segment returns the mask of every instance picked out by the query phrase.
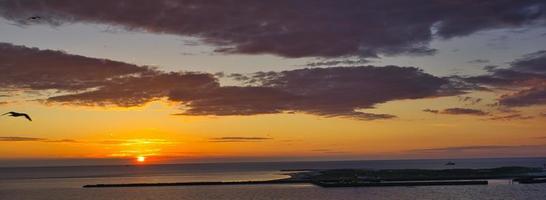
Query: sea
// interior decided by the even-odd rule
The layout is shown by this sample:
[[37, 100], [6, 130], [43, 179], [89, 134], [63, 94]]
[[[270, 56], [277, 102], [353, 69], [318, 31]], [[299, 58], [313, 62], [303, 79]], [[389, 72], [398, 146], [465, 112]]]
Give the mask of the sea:
[[[294, 162], [225, 163], [187, 164], [136, 165], [100, 166], [21, 167], [0, 167], [0, 200], [104, 200], [250, 200], [300, 200], [304, 199], [315, 200], [327, 200], [334, 199], [347, 200], [376, 199], [380, 200], [461, 199], [511, 199], [542, 200], [546, 199], [546, 184], [514, 184], [507, 180], [490, 180], [490, 185], [458, 186], [382, 187], [323, 188], [309, 184], [259, 185], [194, 186], [119, 188], [82, 188], [83, 185], [92, 184], [123, 183], [189, 182], [198, 181], [235, 181], [268, 180], [288, 177], [285, 170], [358, 168], [365, 169], [435, 169], [458, 168], [486, 168], [510, 166], [543, 167], [546, 162], [546, 158], [481, 158], [483, 159], [385, 160]], [[448, 161], [456, 162], [456, 166], [445, 166]]]

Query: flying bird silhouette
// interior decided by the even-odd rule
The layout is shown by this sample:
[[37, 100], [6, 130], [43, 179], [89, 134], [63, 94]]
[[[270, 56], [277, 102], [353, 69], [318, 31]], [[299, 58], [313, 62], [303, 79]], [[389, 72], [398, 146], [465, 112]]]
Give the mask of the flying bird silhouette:
[[12, 112], [9, 112], [5, 113], [1, 116], [7, 115], [13, 117], [24, 117], [30, 121], [32, 121], [32, 120], [29, 115], [25, 113]]
[[32, 16], [27, 19], [32, 20], [38, 20], [42, 18], [39, 16]]

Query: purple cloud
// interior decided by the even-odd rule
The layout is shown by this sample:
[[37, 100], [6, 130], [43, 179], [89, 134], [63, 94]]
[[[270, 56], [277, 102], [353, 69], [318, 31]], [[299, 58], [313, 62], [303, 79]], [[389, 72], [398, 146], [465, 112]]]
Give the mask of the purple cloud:
[[440, 113], [444, 114], [461, 115], [474, 115], [481, 116], [489, 114], [481, 110], [476, 109], [462, 108], [449, 108], [444, 110]]
[[100, 86], [105, 81], [112, 78], [131, 75], [150, 70], [148, 68], [120, 62], [103, 59], [92, 58], [81, 56], [68, 54], [60, 51], [46, 50], [42, 50], [35, 48], [30, 48], [23, 46], [18, 46], [6, 43], [0, 43], [0, 87], [4, 89], [8, 89], [12, 87], [33, 89], [40, 90], [52, 89], [67, 90], [82, 90]]
[[498, 105], [510, 107], [516, 107], [538, 105], [546, 104], [546, 51], [538, 51], [533, 53], [525, 55], [521, 58], [511, 62], [509, 68], [488, 68], [490, 74], [466, 78], [465, 80], [469, 82], [478, 84], [495, 89], [506, 89], [517, 90], [515, 92], [501, 96], [498, 100]]
[[377, 114], [362, 112], [361, 109], [372, 108], [376, 104], [399, 99], [415, 99], [460, 94], [459, 90], [450, 86], [449, 80], [433, 76], [413, 67], [386, 66], [386, 67], [363, 66], [359, 67], [337, 67], [304, 69], [276, 72], [260, 72], [239, 78], [249, 84], [258, 86], [230, 87], [220, 87], [216, 89], [196, 92], [190, 91], [172, 91], [170, 98], [177, 101], [188, 102], [189, 110], [181, 114], [190, 115], [218, 114], [223, 115], [243, 115], [288, 112], [300, 112], [328, 117], [346, 117], [366, 120], [395, 118], [395, 116], [387, 114]]
[[487, 115], [488, 113], [481, 110], [476, 109], [462, 108], [448, 108], [441, 111], [440, 110], [426, 109], [425, 109], [422, 111], [437, 114], [441, 114], [460, 115], [473, 115], [480, 116]]
[[[531, 0], [508, 1], [488, 0], [477, 2], [470, 0], [451, 1], [439, 0], [410, 1], [402, 0], [371, 0], [365, 1], [353, 0], [332, 2], [328, 0], [239, 1], [235, 3], [229, 0], [207, 1], [183, 0], [176, 1], [168, 0], [123, 0], [119, 1], [101, 0], [82, 0], [78, 1], [66, 0], [5, 0], [0, 2], [0, 16], [23, 25], [44, 23], [56, 26], [66, 23], [98, 23], [118, 26], [131, 30], [199, 37], [203, 42], [217, 46], [216, 52], [251, 54], [273, 54], [285, 57], [328, 57], [349, 56], [376, 57], [380, 55], [429, 55], [436, 52], [428, 46], [434, 35], [444, 39], [464, 36], [483, 30], [520, 27], [524, 25], [542, 26], [546, 18], [545, 1]], [[40, 16], [41, 20], [28, 20], [28, 16]]]
[[[385, 66], [365, 66], [318, 68], [291, 70], [279, 72], [259, 72], [248, 75], [228, 75], [247, 85], [239, 86], [220, 86], [218, 79], [219, 75], [195, 72], [163, 72], [144, 66], [140, 66], [119, 62], [67, 54], [59, 51], [43, 50], [7, 44], [3, 44], [2, 52], [5, 59], [0, 59], [0, 71], [5, 72], [0, 74], [0, 85], [15, 89], [30, 89], [34, 91], [55, 90], [60, 93], [42, 100], [47, 103], [55, 103], [92, 106], [103, 106], [112, 105], [124, 107], [139, 106], [151, 101], [164, 98], [180, 103], [184, 109], [179, 115], [248, 115], [297, 112], [329, 117], [343, 117], [363, 120], [388, 119], [396, 116], [388, 114], [367, 113], [362, 110], [372, 108], [377, 104], [395, 100], [429, 98], [434, 97], [456, 95], [463, 93], [461, 89], [449, 79], [430, 75], [415, 67]], [[48, 66], [40, 65], [44, 61]]]
[[539, 86], [533, 87], [529, 89], [522, 90], [518, 92], [512, 94], [506, 95], [500, 96], [502, 97], [498, 100], [500, 105], [516, 107], [524, 106], [537, 105], [542, 105], [546, 104], [546, 85], [544, 86]]
[[135, 76], [117, 78], [102, 82], [101, 86], [94, 90], [78, 93], [56, 96], [48, 98], [46, 102], [64, 103], [82, 105], [99, 105], [97, 106], [113, 105], [125, 107], [135, 106], [139, 106], [151, 101], [168, 96], [174, 90], [190, 90], [194, 91], [205, 90], [218, 87], [218, 83], [212, 74], [198, 73], [173, 73], [157, 72], [153, 71]]

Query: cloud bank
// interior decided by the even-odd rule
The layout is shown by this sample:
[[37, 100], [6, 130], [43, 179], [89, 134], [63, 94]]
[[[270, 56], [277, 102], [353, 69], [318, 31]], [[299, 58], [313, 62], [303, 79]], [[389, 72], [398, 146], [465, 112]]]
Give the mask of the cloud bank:
[[184, 108], [180, 115], [248, 115], [291, 112], [299, 112], [328, 117], [343, 117], [366, 120], [395, 118], [389, 114], [375, 114], [363, 112], [362, 109], [372, 108], [377, 104], [395, 100], [428, 98], [461, 94], [463, 90], [452, 84], [449, 79], [430, 75], [415, 67], [387, 66], [358, 66], [302, 69], [277, 72], [261, 72], [245, 75], [238, 75], [238, 80], [244, 83], [240, 86], [221, 86], [215, 74], [195, 72], [162, 72], [148, 67], [101, 59], [73, 55], [58, 51], [44, 50], [2, 43], [0, 51], [0, 73], [0, 85], [9, 88], [23, 88], [38, 91], [51, 90], [58, 91], [54, 95], [43, 100], [48, 103], [55, 103], [90, 106], [103, 106], [112, 105], [124, 107], [139, 106], [156, 99], [165, 98], [180, 103]]
[[82, 56], [68, 54], [60, 51], [46, 50], [42, 50], [35, 48], [30, 48], [23, 46], [18, 46], [6, 43], [0, 43], [0, 75], [1, 73], [0, 87], [5, 89], [13, 87], [40, 90], [52, 89], [69, 90], [79, 90], [91, 88], [99, 86], [104, 82], [112, 78], [134, 74], [143, 72], [149, 70], [145, 67], [141, 67], [130, 64], [104, 59], [89, 58]]
[[[0, 16], [24, 26], [42, 22], [54, 26], [70, 23], [93, 23], [113, 25], [132, 30], [197, 37], [207, 44], [216, 46], [216, 52], [250, 54], [271, 54], [287, 57], [332, 57], [347, 56], [376, 57], [380, 55], [427, 55], [434, 54], [436, 50], [429, 47], [429, 43], [436, 37], [443, 39], [465, 36], [483, 30], [544, 25], [546, 20], [546, 2], [539, 0], [485, 0], [478, 2], [471, 0], [461, 0], [457, 1], [437, 0], [408, 1], [404, 0], [370, 0], [366, 1], [354, 0], [341, 1], [317, 0], [241, 1], [219, 0], [214, 2], [190, 0], [158, 0], [154, 1], [142, 0], [123, 0], [119, 1], [101, 0], [82, 0], [78, 1], [66, 0], [2, 0], [0, 4]], [[40, 16], [41, 20], [28, 20], [29, 16]]]
[[546, 51], [543, 50], [525, 55], [521, 58], [517, 59], [510, 63], [510, 67], [506, 68], [487, 68], [490, 74], [466, 78], [466, 81], [483, 85], [493, 89], [504, 89], [516, 91], [502, 96], [498, 99], [498, 105], [509, 107], [518, 107], [538, 105], [542, 105], [546, 104]]

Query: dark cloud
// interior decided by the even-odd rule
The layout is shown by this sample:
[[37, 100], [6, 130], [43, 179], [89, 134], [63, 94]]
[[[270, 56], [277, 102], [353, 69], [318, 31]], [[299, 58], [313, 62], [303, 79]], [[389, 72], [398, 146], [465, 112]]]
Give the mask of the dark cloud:
[[481, 85], [499, 89], [510, 89], [533, 86], [541, 83], [546, 79], [545, 75], [530, 73], [521, 72], [510, 69], [493, 69], [489, 75], [484, 75], [465, 78], [466, 82], [479, 84]]
[[481, 110], [468, 108], [447, 108], [443, 110], [436, 110], [430, 109], [426, 108], [428, 109], [424, 109], [423, 112], [427, 112], [437, 114], [459, 115], [477, 115], [479, 116], [488, 115], [488, 113]]
[[243, 115], [288, 112], [295, 111], [329, 117], [346, 117], [367, 120], [392, 118], [396, 116], [385, 114], [375, 114], [362, 112], [361, 109], [373, 108], [375, 104], [402, 99], [415, 99], [457, 94], [461, 92], [456, 88], [452, 87], [449, 80], [433, 76], [413, 67], [384, 66], [386, 67], [363, 66], [359, 67], [339, 67], [302, 69], [278, 72], [258, 72], [248, 76], [238, 75], [238, 79], [255, 86], [235, 87], [221, 87], [212, 90], [198, 91], [172, 91], [170, 99], [185, 102], [191, 108], [182, 114], [191, 115], [202, 115], [206, 114], [223, 115]]
[[266, 137], [244, 137], [234, 136], [231, 136], [227, 137], [223, 137], [211, 138], [210, 137], [209, 142], [259, 142], [267, 140], [271, 140], [274, 138]]
[[102, 86], [95, 90], [80, 93], [70, 94], [52, 97], [47, 99], [48, 102], [64, 103], [82, 105], [97, 105], [101, 106], [108, 105], [113, 105], [125, 107], [144, 105], [143, 104], [163, 97], [167, 97], [172, 90], [187, 90], [196, 91], [205, 90], [218, 87], [217, 81], [211, 74], [197, 73], [174, 73], [154, 72], [152, 73], [142, 74], [136, 77], [126, 77], [113, 79], [102, 83]]
[[12, 87], [33, 89], [40, 90], [48, 89], [69, 90], [82, 90], [100, 86], [103, 82], [115, 77], [126, 76], [150, 70], [145, 67], [140, 67], [130, 64], [103, 59], [90, 58], [82, 56], [68, 54], [60, 51], [44, 50], [13, 45], [5, 43], [0, 43], [0, 88], [8, 89]]
[[[396, 117], [389, 114], [366, 113], [362, 110], [372, 108], [377, 104], [395, 100], [427, 98], [462, 94], [465, 88], [447, 78], [436, 77], [414, 67], [386, 66], [363, 66], [302, 69], [276, 72], [259, 72], [247, 75], [233, 74], [226, 76], [242, 82], [243, 86], [220, 86], [218, 78], [227, 75], [192, 72], [163, 72], [143, 66], [139, 66], [118, 62], [72, 55], [60, 52], [4, 44], [3, 52], [12, 56], [0, 61], [0, 70], [7, 73], [0, 74], [0, 84], [12, 88], [25, 88], [33, 91], [54, 90], [59, 92], [42, 101], [49, 103], [55, 103], [90, 106], [103, 106], [112, 105], [124, 107], [138, 106], [157, 99], [165, 98], [180, 103], [184, 109], [180, 115], [250, 115], [276, 113], [292, 113], [296, 112], [312, 114], [327, 117], [344, 117], [364, 120], [387, 119]], [[39, 64], [43, 62], [53, 62], [49, 68]]]
[[511, 62], [509, 68], [487, 68], [490, 74], [465, 78], [466, 81], [479, 84], [496, 89], [509, 89], [515, 92], [501, 96], [496, 104], [501, 106], [514, 107], [538, 105], [546, 104], [546, 51], [539, 51], [525, 55], [521, 58]]
[[171, 90], [188, 88], [198, 90], [208, 87], [218, 87], [218, 81], [212, 74], [188, 72], [161, 72], [146, 66], [140, 66], [114, 61], [68, 54], [60, 51], [43, 50], [4, 43], [0, 43], [0, 91], [16, 88], [23, 89], [30, 89], [35, 91], [48, 90], [55, 90], [65, 95], [57, 95], [46, 100], [50, 103], [64, 103], [84, 105], [98, 105], [137, 106], [156, 99], [168, 96]]
[[462, 108], [447, 108], [449, 109], [445, 109], [440, 113], [444, 114], [461, 115], [474, 115], [481, 116], [489, 114], [481, 110], [476, 109]]
[[518, 59], [511, 63], [511, 69], [515, 71], [531, 73], [536, 73], [546, 75], [546, 50], [541, 50], [543, 51], [539, 51], [529, 54], [526, 55], [522, 58]]
[[460, 101], [468, 104], [471, 105], [479, 104], [483, 100], [482, 98], [478, 98], [467, 96], [458, 96], [458, 100]]
[[0, 142], [41, 142], [60, 143], [72, 143], [77, 142], [76, 140], [68, 139], [62, 139], [58, 140], [42, 138], [24, 137], [18, 137], [12, 136], [14, 137], [7, 136], [9, 137], [0, 137]]
[[542, 105], [546, 104], [546, 85], [542, 86], [539, 86], [533, 87], [529, 89], [522, 90], [518, 92], [511, 94], [501, 96], [499, 100], [499, 104], [501, 105], [514, 107], [525, 106], [538, 105]]
[[439, 110], [429, 109], [423, 109], [423, 112], [427, 112], [436, 114], [440, 112]]
[[[0, 16], [16, 22], [21, 25], [44, 23], [55, 25], [78, 22], [87, 23], [98, 23], [118, 26], [133, 30], [198, 37], [202, 42], [217, 46], [216, 52], [252, 54], [272, 54], [288, 57], [331, 57], [355, 55], [365, 57], [375, 57], [380, 54], [387, 55], [405, 54], [410, 55], [430, 55], [436, 51], [428, 46], [434, 36], [445, 39], [464, 36], [483, 30], [521, 27], [525, 25], [543, 25], [546, 17], [545, 11], [546, 3], [541, 0], [486, 0], [478, 2], [471, 0], [450, 1], [442, 0], [423, 0], [417, 1], [395, 0], [371, 0], [367, 1], [353, 0], [342, 1], [316, 0], [244, 1], [219, 0], [214, 2], [190, 0], [158, 0], [154, 1], [142, 0], [124, 0], [120, 1], [100, 0], [53, 0], [2, 0], [0, 4]], [[28, 16], [40, 16], [41, 20], [29, 21]]]
[[467, 61], [467, 63], [474, 64], [480, 64], [489, 63], [490, 61], [486, 59], [477, 59], [473, 60]]
[[486, 68], [489, 74], [480, 76], [468, 77], [466, 81], [485, 85], [493, 87], [530, 87], [543, 84], [546, 82], [546, 51], [539, 51], [525, 55], [521, 58], [511, 62], [509, 68], [501, 68], [494, 66]]
[[440, 110], [426, 109], [425, 109], [422, 111], [437, 114], [442, 114], [461, 115], [474, 115], [481, 116], [489, 114], [481, 110], [476, 109], [462, 108], [448, 108], [441, 111]]
[[516, 74], [522, 79], [528, 78], [526, 80], [522, 80], [514, 84], [522, 85], [526, 88], [514, 93], [502, 96], [499, 100], [499, 105], [510, 106], [520, 106], [541, 105], [546, 104], [546, 51], [539, 51], [526, 55], [522, 58], [518, 59], [511, 63], [511, 68], [506, 71], [512, 71], [512, 74]]
[[301, 97], [273, 88], [265, 87], [240, 87], [230, 86], [228, 87], [219, 87], [198, 91], [190, 89], [184, 90], [176, 90], [171, 93], [170, 99], [176, 101], [186, 102], [185, 105], [189, 108], [179, 115], [247, 115], [262, 114], [279, 113], [288, 109], [285, 104], [292, 102]]

